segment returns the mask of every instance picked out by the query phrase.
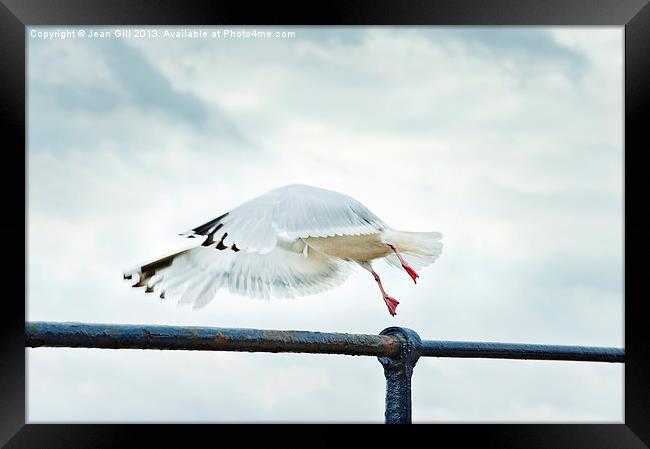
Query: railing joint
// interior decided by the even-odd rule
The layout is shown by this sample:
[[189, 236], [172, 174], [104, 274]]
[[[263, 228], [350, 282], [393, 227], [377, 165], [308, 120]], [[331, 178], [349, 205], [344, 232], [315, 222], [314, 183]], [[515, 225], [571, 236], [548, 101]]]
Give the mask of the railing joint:
[[383, 367], [386, 380], [386, 397], [385, 420], [386, 424], [411, 424], [411, 380], [414, 368], [422, 353], [422, 340], [416, 332], [408, 328], [390, 327], [383, 330], [380, 335], [392, 336], [400, 342], [400, 352], [394, 357], [380, 356], [378, 358]]

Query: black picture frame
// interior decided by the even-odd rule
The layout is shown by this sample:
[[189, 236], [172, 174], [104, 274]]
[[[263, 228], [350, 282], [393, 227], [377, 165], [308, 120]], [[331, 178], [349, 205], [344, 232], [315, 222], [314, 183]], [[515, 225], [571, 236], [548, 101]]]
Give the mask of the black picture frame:
[[[0, 5], [0, 56], [2, 60], [0, 108], [5, 128], [3, 158], [5, 170], [1, 178], [4, 206], [9, 208], [1, 225], [8, 271], [17, 290], [21, 271], [26, 277], [26, 245], [38, 243], [26, 241], [26, 195], [17, 194], [26, 184], [25, 143], [25, 27], [40, 25], [273, 25], [613, 25], [625, 27], [625, 368], [625, 424], [546, 424], [458, 425], [414, 426], [408, 432], [383, 426], [363, 427], [369, 437], [378, 438], [377, 444], [407, 444], [410, 432], [419, 432], [433, 444], [453, 440], [453, 447], [463, 447], [473, 442], [472, 447], [527, 448], [640, 448], [650, 445], [650, 332], [646, 323], [644, 282], [649, 272], [650, 225], [644, 214], [647, 204], [647, 166], [640, 162], [646, 149], [644, 116], [650, 116], [647, 84], [650, 76], [650, 0], [485, 0], [403, 1], [371, 0], [289, 4], [238, 2], [150, 0], [1, 0]], [[300, 430], [309, 430], [309, 439], [283, 426], [264, 426], [261, 432], [251, 432], [238, 426], [189, 425], [49, 425], [25, 424], [25, 358], [24, 335], [25, 308], [16, 295], [6, 293], [2, 310], [0, 374], [0, 443], [9, 448], [86, 448], [172, 446], [202, 444], [203, 439], [211, 444], [226, 444], [226, 431], [245, 447], [252, 437], [263, 438], [265, 444], [277, 443], [283, 446], [321, 447], [353, 442], [336, 432], [304, 425]]]

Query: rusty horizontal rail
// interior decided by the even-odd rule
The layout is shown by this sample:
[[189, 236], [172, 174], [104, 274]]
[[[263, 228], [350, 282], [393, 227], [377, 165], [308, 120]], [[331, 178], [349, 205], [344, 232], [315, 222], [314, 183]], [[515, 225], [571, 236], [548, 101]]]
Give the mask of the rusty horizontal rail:
[[428, 341], [423, 341], [421, 357], [483, 358], [514, 359], [541, 360], [555, 360], [624, 363], [625, 359], [625, 353], [623, 348], [577, 346], [504, 343], [447, 341]]
[[185, 327], [150, 325], [127, 325], [43, 322], [28, 322], [26, 326], [26, 347], [61, 347], [125, 349], [194, 350], [217, 351], [319, 353], [393, 357], [400, 353], [400, 342], [392, 336], [355, 334], [247, 329], [204, 327]]
[[[197, 350], [220, 351], [319, 353], [395, 357], [401, 352], [401, 339], [386, 335], [352, 334], [303, 331], [290, 331], [204, 327], [192, 327], [71, 323], [41, 322], [28, 322], [26, 326], [26, 347], [75, 347], [121, 349]], [[620, 363], [624, 362], [624, 350], [619, 348], [503, 343], [423, 340], [420, 357], [484, 358], [588, 361]]]

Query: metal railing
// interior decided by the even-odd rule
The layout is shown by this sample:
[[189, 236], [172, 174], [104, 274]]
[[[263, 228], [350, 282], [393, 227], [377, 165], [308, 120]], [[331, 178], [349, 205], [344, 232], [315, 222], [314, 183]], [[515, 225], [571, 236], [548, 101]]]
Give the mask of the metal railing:
[[361, 356], [376, 356], [383, 367], [386, 380], [386, 400], [385, 423], [411, 423], [411, 380], [414, 367], [420, 357], [504, 358], [508, 359], [559, 360], [624, 363], [625, 350], [618, 348], [501, 343], [421, 340], [416, 332], [408, 328], [392, 327], [383, 330], [379, 335], [270, 330], [197, 327], [39, 322], [27, 322], [25, 330], [25, 343], [27, 347], [61, 347], [84, 348], [181, 350], [314, 353], [319, 354], [341, 354]]

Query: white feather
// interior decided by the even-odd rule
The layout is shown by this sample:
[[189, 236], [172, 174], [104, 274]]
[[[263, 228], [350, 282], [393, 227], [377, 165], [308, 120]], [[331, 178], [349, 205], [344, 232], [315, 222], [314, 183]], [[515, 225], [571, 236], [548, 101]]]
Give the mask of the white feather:
[[313, 237], [322, 237], [338, 235], [356, 235], [377, 233], [385, 227], [383, 221], [355, 199], [340, 193], [325, 189], [297, 184], [278, 188], [244, 203], [230, 211], [220, 222], [222, 226], [218, 232], [219, 236], [228, 233], [222, 244], [229, 246], [234, 244], [243, 251], [263, 254], [271, 251], [276, 245], [280, 234], [290, 239]]
[[169, 266], [161, 269], [155, 276], [162, 278], [156, 283], [156, 287], [165, 292], [165, 299], [177, 300], [183, 304], [193, 304], [195, 308], [204, 306], [212, 300], [220, 289], [227, 289], [232, 293], [253, 297], [267, 298], [271, 296], [280, 297], [292, 297], [318, 293], [335, 287], [344, 282], [349, 273], [350, 265], [346, 262], [325, 256], [315, 251], [308, 252], [306, 258], [303, 252], [303, 244], [297, 252], [287, 242], [264, 254], [216, 250], [214, 246], [206, 247], [197, 247], [178, 255]]

